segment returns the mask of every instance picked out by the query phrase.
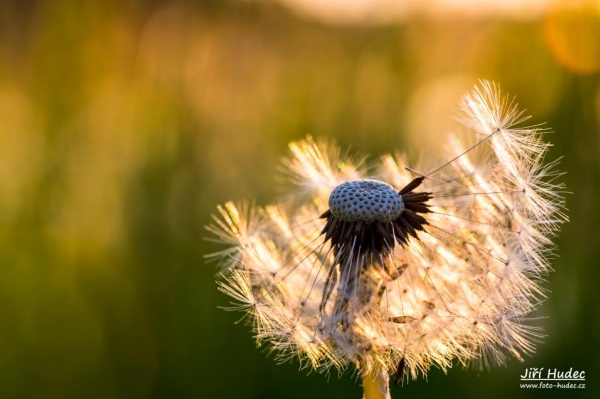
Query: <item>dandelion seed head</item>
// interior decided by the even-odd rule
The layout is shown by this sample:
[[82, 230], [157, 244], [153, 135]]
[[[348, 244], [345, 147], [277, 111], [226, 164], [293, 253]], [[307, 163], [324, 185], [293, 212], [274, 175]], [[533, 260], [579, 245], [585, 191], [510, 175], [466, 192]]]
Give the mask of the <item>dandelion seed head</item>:
[[286, 200], [263, 207], [230, 203], [218, 208], [219, 215], [209, 229], [227, 248], [214, 255], [222, 259], [224, 279], [219, 283], [220, 290], [237, 302], [231, 309], [244, 311], [259, 344], [268, 343], [279, 362], [298, 358], [306, 368], [326, 372], [359, 366], [362, 373], [398, 373], [414, 378], [426, 374], [433, 365], [445, 370], [455, 362], [489, 367], [532, 354], [543, 335], [538, 326], [530, 326], [529, 314], [538, 307], [547, 294], [542, 285], [554, 250], [553, 237], [565, 220], [563, 192], [555, 162], [545, 162], [548, 146], [542, 139], [543, 129], [514, 127], [525, 120], [513, 101], [501, 95], [497, 86], [484, 81], [461, 102], [465, 125], [474, 140], [450, 137], [446, 161], [431, 169], [406, 168], [404, 155], [383, 155], [379, 168], [367, 169], [360, 158], [344, 156], [329, 143], [319, 143], [311, 138], [290, 144], [291, 157], [285, 163], [292, 181], [304, 190], [303, 199], [288, 208]]

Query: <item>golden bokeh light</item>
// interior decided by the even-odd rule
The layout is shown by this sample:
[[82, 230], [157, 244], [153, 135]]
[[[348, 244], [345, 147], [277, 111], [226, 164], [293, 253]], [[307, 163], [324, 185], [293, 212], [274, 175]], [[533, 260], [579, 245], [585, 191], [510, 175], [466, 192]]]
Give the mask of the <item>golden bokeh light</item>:
[[417, 16], [426, 16], [438, 18], [453, 16], [462, 18], [477, 19], [500, 16], [517, 20], [527, 20], [539, 18], [547, 9], [552, 0], [480, 0], [476, 1], [468, 0], [432, 0], [428, 1], [410, 0], [399, 1], [395, 0], [354, 0], [350, 1], [338, 0], [321, 1], [317, 0], [278, 0], [303, 18], [315, 19], [321, 22], [334, 25], [340, 25], [357, 24], [361, 25], [376, 24], [388, 24], [400, 21], [405, 21]]
[[596, 0], [565, 0], [556, 2], [550, 10], [545, 21], [545, 35], [548, 46], [557, 61], [564, 67], [574, 72], [588, 74], [600, 70], [600, 2]]

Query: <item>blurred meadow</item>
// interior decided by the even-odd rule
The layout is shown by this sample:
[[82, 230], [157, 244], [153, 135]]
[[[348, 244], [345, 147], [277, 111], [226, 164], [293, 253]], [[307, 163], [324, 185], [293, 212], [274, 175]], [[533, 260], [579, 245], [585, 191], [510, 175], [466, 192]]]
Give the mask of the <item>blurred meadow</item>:
[[[204, 255], [224, 248], [206, 240], [205, 227], [219, 202], [254, 198], [261, 205], [273, 200], [280, 191], [277, 175], [289, 141], [310, 135], [335, 139], [342, 147], [376, 157], [397, 150], [415, 157], [439, 152], [446, 133], [456, 128], [456, 109], [461, 96], [481, 78], [495, 81], [532, 115], [531, 124], [546, 123], [554, 131], [545, 138], [554, 144], [549, 158], [564, 157], [560, 167], [571, 195], [567, 199], [570, 220], [557, 239], [560, 249], [546, 287], [551, 291], [540, 312], [548, 336], [534, 357], [486, 372], [455, 367], [446, 375], [435, 369], [425, 378], [392, 388], [393, 397], [598, 397], [600, 302], [600, 9], [599, 1], [464, 2], [446, 1], [333, 1], [326, 6], [315, 0], [178, 2], [161, 0], [125, 1], [26, 0], [0, 2], [0, 398], [361, 398], [361, 388], [353, 376], [321, 375], [298, 370], [298, 362], [277, 365], [264, 349], [256, 349], [248, 326], [236, 322], [242, 315], [222, 311], [230, 299], [216, 290], [216, 264], [205, 264]], [[584, 390], [520, 390], [519, 377], [527, 367], [585, 370], [588, 387]]]

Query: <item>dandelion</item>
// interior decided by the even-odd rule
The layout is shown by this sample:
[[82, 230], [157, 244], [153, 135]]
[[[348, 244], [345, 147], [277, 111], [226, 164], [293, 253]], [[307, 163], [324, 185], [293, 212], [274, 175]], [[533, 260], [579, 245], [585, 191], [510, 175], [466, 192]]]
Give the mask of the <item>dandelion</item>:
[[544, 163], [549, 145], [540, 139], [545, 129], [516, 127], [526, 119], [514, 103], [501, 95], [496, 85], [484, 81], [462, 100], [461, 108], [467, 139], [451, 136], [447, 161], [434, 168], [408, 168], [401, 156], [383, 155], [379, 167], [368, 168], [365, 162], [339, 153], [332, 144], [315, 142], [312, 138], [290, 144], [291, 158], [285, 164], [298, 190], [294, 200], [261, 207], [226, 202], [208, 229], [228, 248], [211, 256], [220, 258], [224, 278], [219, 284], [220, 290], [237, 301], [233, 308], [246, 312], [259, 344], [268, 343], [280, 362], [298, 358], [303, 366], [320, 371], [355, 369], [361, 374], [366, 398], [388, 397], [389, 374], [398, 382], [426, 374], [433, 364], [445, 371], [455, 362], [486, 367], [506, 363], [508, 354], [520, 360], [535, 351], [535, 343], [545, 336], [539, 327], [528, 325], [528, 315], [539, 306], [546, 294], [541, 284], [553, 252], [552, 237], [565, 220], [562, 184], [557, 182], [556, 162]]

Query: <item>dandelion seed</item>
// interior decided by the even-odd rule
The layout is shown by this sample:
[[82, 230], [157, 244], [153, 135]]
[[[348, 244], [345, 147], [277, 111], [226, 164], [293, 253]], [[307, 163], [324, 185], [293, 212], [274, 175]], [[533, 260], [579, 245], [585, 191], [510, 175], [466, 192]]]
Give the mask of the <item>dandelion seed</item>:
[[450, 140], [448, 161], [431, 170], [408, 169], [400, 157], [384, 156], [378, 169], [367, 171], [363, 163], [340, 157], [336, 149], [318, 144], [311, 138], [290, 145], [292, 157], [286, 164], [295, 182], [307, 195], [308, 200], [288, 211], [281, 203], [262, 208], [225, 203], [209, 230], [230, 247], [214, 255], [222, 260], [224, 278], [219, 288], [237, 302], [233, 308], [249, 315], [258, 343], [269, 343], [280, 362], [298, 358], [304, 366], [323, 372], [358, 367], [365, 391], [374, 390], [387, 397], [388, 374], [394, 374], [396, 382], [426, 374], [433, 364], [445, 371], [453, 361], [491, 366], [507, 362], [507, 353], [521, 360], [523, 355], [535, 352], [535, 343], [544, 337], [538, 327], [528, 326], [528, 314], [538, 307], [545, 294], [540, 281], [548, 271], [553, 249], [552, 238], [564, 220], [563, 184], [557, 182], [556, 162], [543, 163], [549, 145], [541, 140], [543, 129], [514, 127], [525, 120], [515, 104], [501, 95], [497, 86], [484, 81], [463, 99], [461, 106], [466, 126], [477, 141], [470, 147], [454, 136]]

